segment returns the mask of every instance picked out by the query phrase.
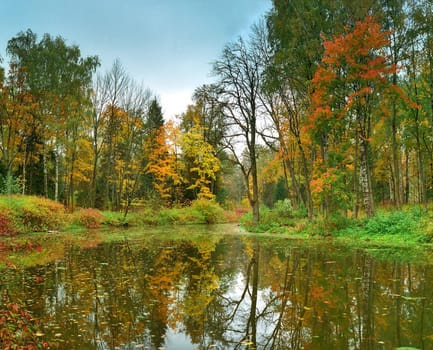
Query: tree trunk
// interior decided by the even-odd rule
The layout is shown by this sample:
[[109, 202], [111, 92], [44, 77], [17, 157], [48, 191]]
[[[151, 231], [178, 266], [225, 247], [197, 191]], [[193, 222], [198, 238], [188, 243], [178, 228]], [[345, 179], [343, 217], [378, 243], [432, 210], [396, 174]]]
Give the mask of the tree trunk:
[[394, 197], [394, 202], [398, 210], [402, 209], [401, 208], [401, 199], [400, 192], [401, 194], [400, 177], [400, 169], [398, 149], [397, 138], [396, 139], [397, 129], [397, 123], [396, 119], [397, 115], [396, 102], [394, 98], [393, 102], [392, 111], [392, 147], [393, 169], [393, 177], [394, 189], [393, 193]]
[[95, 208], [96, 206], [96, 178], [97, 174], [98, 158], [98, 128], [95, 126], [93, 129], [93, 163], [91, 180], [90, 187], [90, 203], [89, 203], [91, 208]]
[[286, 184], [288, 183], [287, 174], [286, 168], [287, 170], [288, 168], [293, 188], [296, 194], [297, 199], [301, 204], [302, 202], [306, 209], [307, 207], [307, 203], [300, 189], [300, 187], [297, 179], [296, 178], [295, 170], [292, 163], [289, 159], [285, 159], [283, 163], [284, 163], [284, 173], [286, 180]]
[[310, 173], [308, 165], [307, 156], [306, 158], [305, 152], [302, 145], [301, 139], [298, 137], [297, 141], [299, 150], [300, 150], [302, 163], [302, 170], [305, 182], [305, 195], [306, 207], [308, 214], [308, 219], [312, 219], [314, 214], [313, 211], [313, 207], [311, 191], [310, 184]]
[[252, 183], [252, 200], [250, 200], [250, 203], [252, 207], [253, 213], [253, 221], [254, 225], [256, 225], [260, 223], [259, 203], [258, 192], [258, 182], [257, 167], [255, 151], [254, 151], [251, 157], [251, 161]]
[[26, 179], [27, 173], [26, 175], [27, 168], [26, 170], [27, 158], [27, 140], [25, 140], [24, 145], [23, 157], [22, 176], [22, 195], [25, 195], [26, 193]]
[[[433, 51], [432, 53], [433, 48], [430, 48], [430, 50], [428, 50], [429, 60], [429, 65], [430, 93], [430, 109], [431, 125], [432, 131], [433, 129]], [[433, 38], [432, 40], [431, 35], [430, 33], [429, 40], [430, 44], [433, 45]], [[431, 177], [430, 181], [433, 183], [433, 171], [430, 175]], [[431, 162], [433, 168], [433, 153], [432, 151], [431, 158]], [[433, 141], [431, 146], [433, 150]]]
[[43, 159], [43, 171], [44, 189], [44, 197], [47, 198], [48, 198], [48, 171], [47, 156], [46, 143], [43, 137], [43, 155], [42, 153]]
[[409, 203], [410, 193], [410, 187], [409, 168], [409, 152], [406, 148], [405, 153], [406, 160], [405, 173], [405, 177], [406, 181], [405, 186], [405, 204], [407, 204]]
[[368, 217], [372, 217], [374, 214], [374, 204], [371, 183], [371, 178], [370, 171], [368, 163], [368, 157], [369, 141], [361, 137], [360, 144], [360, 158], [359, 179], [363, 202], [366, 213]]
[[55, 191], [54, 200], [58, 202], [59, 196], [59, 157], [58, 144], [56, 140], [55, 152], [54, 157], [55, 155]]

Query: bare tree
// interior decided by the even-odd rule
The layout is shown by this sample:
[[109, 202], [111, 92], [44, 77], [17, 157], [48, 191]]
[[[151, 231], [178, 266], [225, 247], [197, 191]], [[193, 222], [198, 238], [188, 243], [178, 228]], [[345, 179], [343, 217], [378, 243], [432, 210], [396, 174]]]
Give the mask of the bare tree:
[[[226, 45], [220, 59], [213, 63], [213, 72], [219, 79], [218, 83], [221, 90], [220, 98], [226, 117], [226, 123], [227, 133], [225, 137], [226, 148], [231, 151], [234, 160], [239, 166], [243, 174], [247, 189], [248, 200], [253, 211], [253, 221], [256, 225], [260, 220], [256, 146], [259, 134], [257, 129], [258, 119], [263, 111], [260, 104], [260, 79], [263, 65], [251, 42], [246, 42], [240, 37], [236, 42]], [[245, 146], [246, 159], [242, 159], [239, 153]]]

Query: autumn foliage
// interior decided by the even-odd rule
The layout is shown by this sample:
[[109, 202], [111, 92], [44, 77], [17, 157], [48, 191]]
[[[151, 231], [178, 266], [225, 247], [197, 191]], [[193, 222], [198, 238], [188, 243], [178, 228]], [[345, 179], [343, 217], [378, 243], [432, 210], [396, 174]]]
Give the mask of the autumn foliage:
[[[396, 89], [389, 81], [389, 76], [396, 72], [396, 66], [391, 63], [384, 50], [389, 43], [389, 32], [383, 31], [380, 25], [371, 17], [367, 17], [364, 21], [355, 23], [354, 28], [346, 28], [344, 33], [324, 42], [324, 51], [321, 63], [313, 78], [312, 109], [309, 128], [312, 135], [320, 146], [322, 158], [320, 162], [316, 160], [315, 164], [323, 169], [322, 175], [312, 180], [312, 190], [317, 202], [326, 203], [328, 208], [343, 208], [347, 200], [340, 200], [349, 197], [348, 186], [350, 179], [357, 178], [359, 183], [352, 183], [359, 190], [366, 212], [371, 216], [374, 212], [371, 182], [372, 175], [370, 161], [370, 144], [373, 136], [372, 131], [379, 118], [386, 118], [379, 106], [381, 97]], [[352, 173], [356, 167], [357, 173]]]

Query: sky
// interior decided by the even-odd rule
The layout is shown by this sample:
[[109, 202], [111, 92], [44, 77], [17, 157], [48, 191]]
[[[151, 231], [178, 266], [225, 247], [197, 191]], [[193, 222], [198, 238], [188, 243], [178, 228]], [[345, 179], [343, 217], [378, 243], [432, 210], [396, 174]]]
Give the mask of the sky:
[[149, 88], [159, 97], [165, 118], [169, 119], [184, 112], [187, 105], [191, 103], [191, 96], [195, 88], [212, 81], [211, 70], [211, 62], [219, 58], [225, 45], [241, 36], [246, 37], [252, 25], [271, 9], [272, 0], [0, 0], [0, 55], [3, 59], [3, 67], [7, 61], [6, 48], [7, 42], [21, 31], [32, 30], [40, 39], [45, 32], [53, 36], [62, 36], [68, 45], [78, 45], [83, 56], [97, 55], [102, 63], [99, 72], [103, 73], [111, 68], [114, 60], [118, 59], [126, 71], [137, 83]]

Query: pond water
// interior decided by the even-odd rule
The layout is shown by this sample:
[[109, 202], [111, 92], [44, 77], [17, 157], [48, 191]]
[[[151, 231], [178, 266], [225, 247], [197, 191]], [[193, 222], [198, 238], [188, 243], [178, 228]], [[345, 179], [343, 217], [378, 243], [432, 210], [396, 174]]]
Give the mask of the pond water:
[[[403, 251], [349, 249], [327, 242], [310, 243], [277, 237], [234, 234], [235, 226], [183, 227], [184, 232], [159, 232], [151, 230], [122, 239], [85, 248], [65, 242], [64, 255], [46, 264], [22, 269], [6, 269], [0, 276], [0, 292], [6, 290], [12, 299], [22, 300], [33, 315], [41, 320], [46, 338], [58, 344], [60, 349], [160, 349], [174, 350], [203, 349], [393, 349], [404, 346], [419, 349], [433, 349], [433, 269], [431, 263], [406, 259]], [[431, 252], [421, 251], [429, 258]]]

